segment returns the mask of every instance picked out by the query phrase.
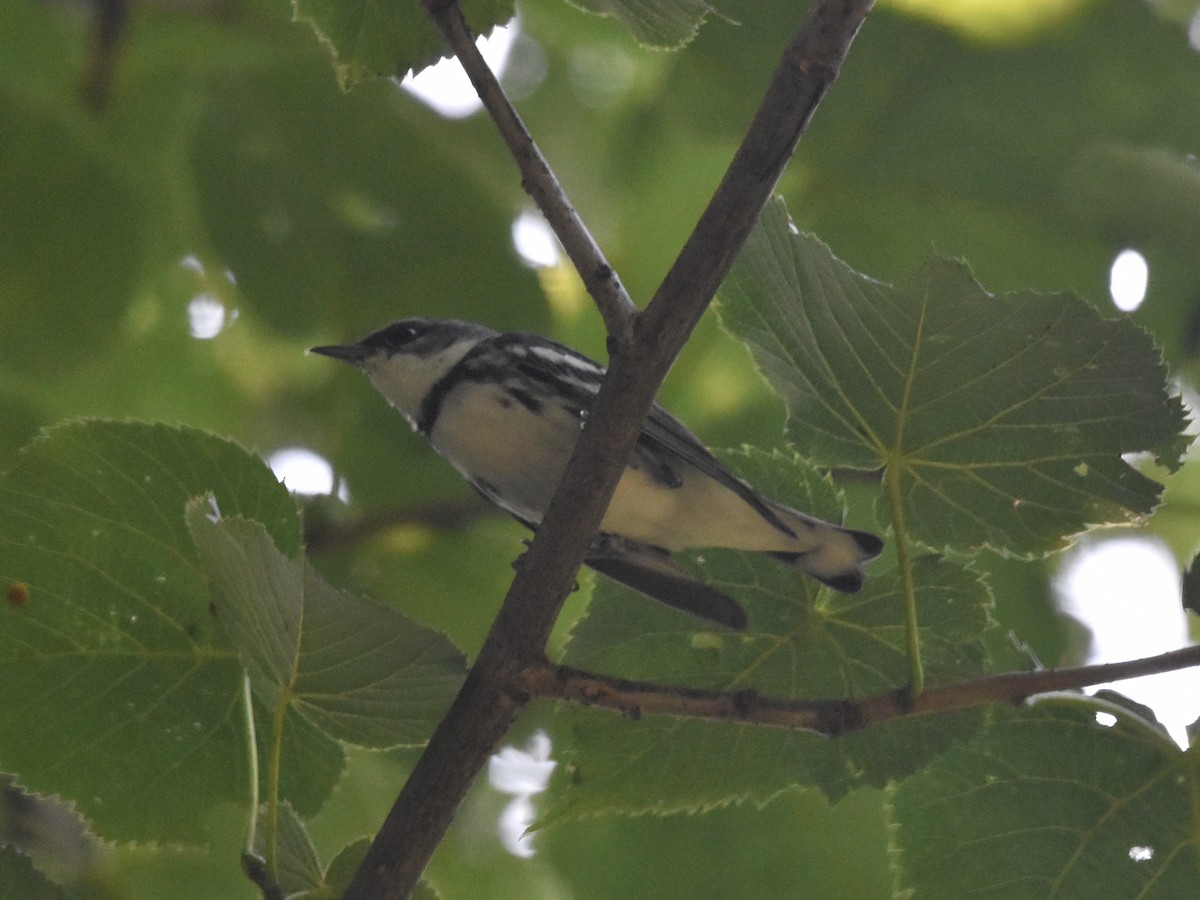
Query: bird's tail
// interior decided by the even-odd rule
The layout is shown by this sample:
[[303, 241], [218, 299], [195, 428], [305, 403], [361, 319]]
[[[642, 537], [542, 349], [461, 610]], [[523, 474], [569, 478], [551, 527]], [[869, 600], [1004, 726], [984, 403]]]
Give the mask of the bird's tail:
[[[666, 550], [608, 534], [600, 534], [584, 561], [590, 567], [608, 577], [668, 606], [733, 630], [744, 630], [748, 624], [746, 612], [732, 597], [696, 578], [677, 565]], [[767, 554], [797, 568], [839, 592], [852, 593], [861, 589], [865, 578], [863, 564], [879, 555], [883, 547], [883, 540], [870, 533], [843, 528], [782, 506], [772, 506], [774, 510], [809, 549], [800, 552], [774, 551]]]
[[733, 598], [689, 574], [675, 563], [667, 551], [611, 535], [601, 534], [584, 560], [588, 566], [619, 583], [675, 609], [734, 630], [744, 630], [748, 623], [747, 614]]
[[829, 587], [844, 593], [855, 593], [861, 589], [865, 578], [864, 563], [878, 556], [883, 550], [883, 541], [875, 535], [867, 532], [843, 528], [780, 505], [774, 509], [783, 521], [799, 535], [806, 535], [812, 548], [801, 552], [772, 552], [770, 555], [805, 572]]

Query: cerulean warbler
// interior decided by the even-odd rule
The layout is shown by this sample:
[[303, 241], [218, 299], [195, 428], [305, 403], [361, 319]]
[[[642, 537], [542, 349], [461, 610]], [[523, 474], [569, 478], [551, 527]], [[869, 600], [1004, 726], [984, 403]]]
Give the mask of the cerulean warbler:
[[[528, 333], [499, 333], [483, 325], [449, 319], [413, 318], [396, 322], [350, 345], [316, 347], [311, 351], [351, 363], [361, 369], [390, 404], [486, 498], [533, 530], [540, 523], [606, 372], [600, 364], [557, 343]], [[671, 560], [670, 552], [696, 548], [719, 547], [762, 552], [802, 570], [839, 591], [854, 592], [863, 586], [863, 563], [879, 555], [883, 545], [877, 536], [822, 521], [769, 499], [727, 470], [681, 422], [656, 403], [650, 411], [585, 563], [597, 571], [675, 608], [737, 630], [746, 627], [747, 615], [732, 598], [688, 574]]]

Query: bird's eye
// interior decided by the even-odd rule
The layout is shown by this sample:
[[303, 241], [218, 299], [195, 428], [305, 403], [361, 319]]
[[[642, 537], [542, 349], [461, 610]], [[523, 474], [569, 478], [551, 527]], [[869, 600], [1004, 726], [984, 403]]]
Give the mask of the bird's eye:
[[364, 339], [362, 343], [367, 347], [382, 351], [389, 355], [394, 354], [420, 336], [422, 329], [416, 324], [409, 322], [397, 322], [378, 331]]

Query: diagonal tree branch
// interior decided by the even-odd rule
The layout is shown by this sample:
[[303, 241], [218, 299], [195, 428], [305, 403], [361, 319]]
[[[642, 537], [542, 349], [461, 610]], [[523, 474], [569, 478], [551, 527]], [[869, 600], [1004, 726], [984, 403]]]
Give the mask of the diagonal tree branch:
[[422, 0], [427, 11], [460, 61], [479, 97], [520, 170], [523, 185], [547, 220], [582, 279], [604, 320], [609, 335], [621, 341], [628, 341], [637, 310], [615, 271], [609, 264], [567, 196], [545, 158], [474, 42], [474, 38], [456, 0]]
[[[836, 78], [841, 62], [874, 0], [818, 0], [785, 52], [748, 132], [720, 186], [645, 313], [633, 319], [632, 340], [625, 340], [623, 315], [597, 301], [611, 330], [609, 373], [550, 506], [461, 691], [431, 739], [346, 892], [348, 900], [397, 900], [409, 896], [472, 782], [530, 697], [522, 687], [521, 672], [542, 657], [550, 631], [600, 522], [661, 381], [741, 249], [819, 101]], [[456, 4], [443, 0], [424, 0], [427, 9], [463, 62], [506, 140], [515, 127], [510, 105], [495, 101], [500, 89], [477, 54]], [[523, 179], [574, 261], [574, 212], [559, 191], [538, 188], [550, 169], [541, 154], [518, 148], [513, 151]], [[581, 268], [585, 281], [594, 270]]]

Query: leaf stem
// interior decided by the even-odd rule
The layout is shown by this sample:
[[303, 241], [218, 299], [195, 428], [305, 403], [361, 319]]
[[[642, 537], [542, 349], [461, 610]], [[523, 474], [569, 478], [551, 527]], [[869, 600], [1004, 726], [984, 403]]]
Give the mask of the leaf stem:
[[[243, 870], [252, 883], [256, 885], [265, 900], [284, 900], [284, 895], [278, 884], [273, 859], [270, 864], [259, 855], [257, 847], [257, 834], [260, 809], [259, 781], [260, 777], [256, 729], [253, 705], [253, 696], [248, 672], [243, 669], [242, 682], [242, 701], [245, 717], [249, 775], [250, 814], [246, 841], [241, 860]], [[270, 845], [274, 849], [273, 838]]]
[[885, 470], [884, 481], [892, 514], [893, 532], [905, 608], [905, 637], [909, 666], [909, 680], [908, 689], [911, 700], [915, 701], [924, 690], [924, 674], [921, 656], [918, 614], [910, 551], [907, 539], [907, 531], [900, 486], [899, 466], [890, 463]]
[[245, 731], [249, 776], [250, 815], [248, 825], [244, 854], [255, 855], [259, 809], [259, 781], [260, 777], [256, 731], [253, 706], [253, 700], [248, 671], [242, 670], [242, 703], [245, 720]]
[[278, 882], [278, 835], [279, 789], [282, 761], [282, 749], [284, 725], [289, 702], [290, 688], [283, 688], [276, 700], [272, 716], [272, 728], [266, 804], [264, 850], [268, 875], [273, 882]]

